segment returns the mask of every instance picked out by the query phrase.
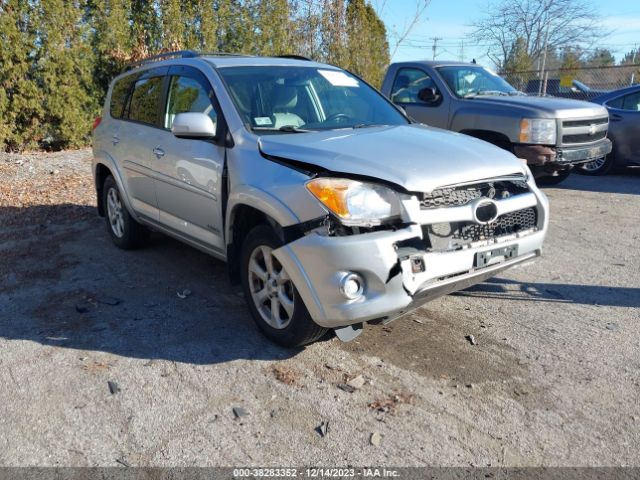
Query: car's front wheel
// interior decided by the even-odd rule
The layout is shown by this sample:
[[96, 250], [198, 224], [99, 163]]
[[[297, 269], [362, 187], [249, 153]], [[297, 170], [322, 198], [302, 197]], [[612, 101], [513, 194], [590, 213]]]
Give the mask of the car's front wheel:
[[128, 211], [122, 199], [120, 191], [115, 180], [112, 176], [108, 176], [105, 180], [103, 186], [103, 202], [107, 229], [115, 245], [123, 249], [131, 249], [138, 248], [144, 244], [148, 237], [149, 231], [142, 225], [135, 221]]
[[254, 320], [262, 332], [273, 341], [283, 346], [290, 347], [302, 346], [316, 341], [326, 333], [327, 329], [320, 326], [313, 321], [290, 277], [283, 265], [273, 255], [274, 250], [282, 246], [282, 242], [269, 226], [261, 225], [250, 231], [243, 244], [241, 273], [244, 293]]

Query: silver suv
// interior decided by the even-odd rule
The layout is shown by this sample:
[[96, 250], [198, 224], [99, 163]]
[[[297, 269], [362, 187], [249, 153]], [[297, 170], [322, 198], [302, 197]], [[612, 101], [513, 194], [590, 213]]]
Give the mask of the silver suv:
[[150, 229], [166, 233], [227, 262], [232, 280], [241, 283], [252, 315], [260, 329], [272, 340], [287, 346], [308, 344], [333, 328], [340, 339], [347, 341], [361, 333], [364, 323], [388, 323], [432, 298], [466, 287], [539, 255], [548, 225], [548, 201], [536, 186], [527, 166], [511, 154], [480, 140], [414, 123], [397, 107], [358, 77], [335, 67], [298, 58], [265, 58], [176, 52], [141, 62], [114, 80], [106, 98], [103, 117], [94, 128], [94, 172], [99, 214], [106, 216], [107, 230], [117, 246], [127, 249], [142, 246]]

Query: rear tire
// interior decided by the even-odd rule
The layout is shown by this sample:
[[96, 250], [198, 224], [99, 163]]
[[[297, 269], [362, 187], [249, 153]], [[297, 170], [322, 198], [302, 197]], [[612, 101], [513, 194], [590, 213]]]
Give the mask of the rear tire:
[[127, 209], [122, 199], [121, 194], [113, 176], [109, 175], [105, 180], [103, 186], [103, 201], [107, 230], [114, 244], [120, 248], [125, 250], [138, 248], [145, 244], [149, 236], [149, 230], [145, 227], [134, 220]]
[[242, 247], [241, 276], [244, 294], [252, 316], [258, 327], [270, 340], [284, 347], [298, 347], [314, 342], [323, 336], [328, 330], [314, 322], [287, 272], [272, 254], [273, 250], [281, 247], [283, 243], [269, 226], [259, 225], [249, 232]]
[[569, 177], [571, 170], [566, 170], [562, 171], [558, 171], [556, 176], [550, 175], [541, 176], [535, 178], [536, 184], [542, 186], [551, 186], [558, 185]]
[[582, 175], [593, 176], [599, 176], [608, 174], [614, 166], [614, 159], [613, 154], [610, 154], [605, 157], [601, 159], [598, 159], [588, 163], [582, 164], [576, 167], [576, 172]]

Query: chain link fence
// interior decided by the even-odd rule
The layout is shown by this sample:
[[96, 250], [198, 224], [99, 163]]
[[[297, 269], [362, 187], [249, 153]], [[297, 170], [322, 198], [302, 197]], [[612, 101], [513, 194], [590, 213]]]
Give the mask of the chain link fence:
[[609, 91], [618, 89], [640, 83], [640, 64], [600, 67], [590, 67], [570, 69], [559, 69], [539, 71], [526, 71], [509, 73], [502, 76], [514, 87], [530, 95], [551, 96], [589, 100]]

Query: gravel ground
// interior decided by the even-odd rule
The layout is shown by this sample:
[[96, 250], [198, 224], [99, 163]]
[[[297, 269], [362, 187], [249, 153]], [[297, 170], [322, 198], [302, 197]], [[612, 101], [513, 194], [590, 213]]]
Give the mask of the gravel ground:
[[[89, 150], [51, 154], [0, 155], [0, 386], [0, 465], [133, 466], [241, 465], [283, 466], [317, 465], [640, 466], [640, 222], [640, 171], [601, 178], [573, 176], [560, 188], [547, 189], [553, 215], [544, 257], [471, 289], [440, 299], [385, 327], [372, 327], [351, 344], [332, 338], [298, 351], [273, 346], [258, 333], [237, 290], [229, 285], [223, 263], [159, 234], [144, 251], [125, 252], [113, 247], [95, 210]], [[351, 393], [337, 386], [360, 376], [365, 382]], [[324, 438], [314, 429], [326, 421], [329, 428]], [[236, 419], [234, 407], [247, 413]], [[184, 300], [176, 293], [191, 290]], [[464, 338], [473, 334], [476, 346]]]

